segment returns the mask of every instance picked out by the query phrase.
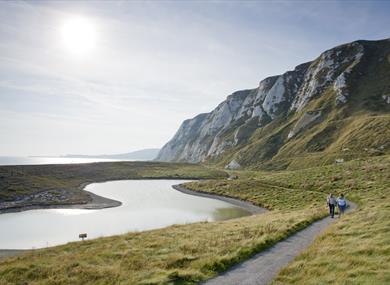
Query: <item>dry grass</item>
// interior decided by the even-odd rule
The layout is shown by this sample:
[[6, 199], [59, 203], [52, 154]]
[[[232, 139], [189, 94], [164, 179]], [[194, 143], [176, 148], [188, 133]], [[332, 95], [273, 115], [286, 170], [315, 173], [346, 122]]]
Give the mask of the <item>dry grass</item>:
[[22, 284], [27, 281], [29, 285], [42, 284], [192, 284], [210, 277], [234, 264], [243, 260], [282, 239], [294, 232], [305, 227], [312, 221], [319, 218], [319, 214], [315, 211], [302, 210], [289, 213], [276, 211], [264, 214], [226, 221], [211, 223], [198, 223], [189, 225], [173, 226], [164, 229], [123, 235], [69, 244], [39, 251], [20, 257], [12, 258], [0, 263], [0, 284]]
[[390, 201], [388, 198], [382, 202], [361, 209], [344, 217], [342, 220], [334, 225], [303, 254], [281, 272], [273, 284], [390, 284]]
[[[360, 202], [360, 208], [353, 213], [349, 214], [328, 229], [326, 233], [317, 240], [313, 245], [286, 268], [280, 272], [273, 284], [376, 284], [390, 284], [390, 170], [389, 156], [366, 162], [355, 162], [340, 168], [337, 176], [333, 173], [331, 177], [338, 177], [335, 182], [336, 189], [343, 190]], [[324, 183], [324, 189], [330, 189], [329, 183]], [[315, 182], [322, 183], [320, 179]]]
[[266, 172], [243, 171], [237, 172], [240, 178], [234, 181], [199, 181], [188, 184], [192, 189], [212, 192], [248, 200], [260, 205], [266, 206], [273, 210], [265, 214], [220, 222], [174, 226], [163, 229], [117, 236], [69, 244], [39, 251], [0, 262], [0, 284], [74, 284], [193, 284], [210, 277], [268, 247], [326, 214], [324, 199], [328, 192], [343, 193], [359, 204], [359, 209], [337, 222], [304, 253], [279, 274], [274, 283], [278, 284], [389, 284], [390, 228], [390, 200], [389, 196], [390, 184], [390, 156], [384, 156], [364, 161], [360, 160], [342, 164], [296, 171]]
[[232, 197], [251, 202], [259, 206], [272, 210], [278, 209], [276, 210], [290, 211], [305, 208], [310, 208], [319, 210], [324, 207], [324, 201], [326, 201], [326, 194], [316, 191], [296, 189], [289, 186], [285, 187], [266, 183], [260, 179], [255, 177], [250, 178], [246, 177], [246, 178], [230, 181], [213, 180], [205, 181], [200, 181], [185, 183], [185, 186], [190, 189], [196, 191], [205, 191], [224, 196]]

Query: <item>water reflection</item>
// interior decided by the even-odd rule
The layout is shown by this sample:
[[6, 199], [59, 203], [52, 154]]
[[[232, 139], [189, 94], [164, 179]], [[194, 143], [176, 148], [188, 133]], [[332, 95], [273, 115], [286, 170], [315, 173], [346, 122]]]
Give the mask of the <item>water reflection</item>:
[[159, 228], [175, 224], [191, 223], [201, 221], [211, 221], [224, 220], [249, 215], [247, 211], [222, 201], [185, 194], [174, 190], [171, 186], [185, 181], [159, 180], [126, 180], [91, 184], [86, 187], [87, 190], [99, 195], [121, 201], [123, 206], [98, 210], [62, 209], [34, 210], [17, 213], [0, 214], [0, 248], [26, 249], [50, 246], [78, 240], [79, 233], [87, 233], [89, 238], [93, 238], [125, 233], [131, 231], [138, 231]]
[[57, 214], [61, 214], [66, 216], [67, 215], [77, 215], [88, 214], [92, 214], [99, 210], [81, 209], [53, 209], [52, 211]]

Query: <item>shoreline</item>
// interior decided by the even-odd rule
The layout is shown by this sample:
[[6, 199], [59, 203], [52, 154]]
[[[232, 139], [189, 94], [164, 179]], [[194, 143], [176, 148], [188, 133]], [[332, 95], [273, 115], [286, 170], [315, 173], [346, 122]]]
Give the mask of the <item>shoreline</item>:
[[108, 181], [102, 181], [100, 182], [91, 182], [83, 183], [78, 187], [80, 191], [86, 192], [91, 199], [91, 200], [85, 203], [80, 204], [70, 204], [72, 203], [66, 204], [41, 204], [27, 205], [23, 206], [4, 209], [0, 209], [0, 214], [23, 212], [24, 211], [46, 209], [90, 209], [92, 210], [108, 208], [121, 206], [122, 202], [101, 196], [100, 196], [84, 189], [88, 184], [106, 182]]
[[[0, 209], [0, 214], [23, 212], [24, 211], [44, 209], [88, 209], [95, 210], [116, 207], [121, 206], [122, 202], [101, 196], [98, 195], [86, 190], [85, 189], [87, 185], [95, 183], [102, 183], [110, 181], [118, 181], [116, 180], [106, 180], [108, 181], [90, 182], [84, 183], [79, 186], [80, 191], [83, 191], [87, 193], [92, 200], [86, 203], [78, 204], [42, 204], [28, 205], [17, 207], [5, 209]], [[196, 196], [209, 198], [218, 200], [226, 202], [239, 207], [243, 208], [247, 210], [252, 214], [258, 214], [263, 213], [269, 211], [266, 209], [255, 205], [250, 202], [231, 197], [214, 194], [208, 192], [191, 190], [187, 188], [180, 184], [175, 184], [177, 185], [172, 185], [172, 188], [182, 193]]]
[[122, 202], [108, 198], [103, 197], [86, 190], [85, 191], [85, 187], [90, 184], [97, 183], [102, 183], [114, 181], [129, 180], [201, 180], [203, 179], [186, 177], [182, 178], [160, 177], [141, 177], [143, 178], [123, 179], [111, 179], [89, 182], [85, 182], [78, 186], [78, 190], [86, 192], [90, 196], [91, 200], [85, 203], [76, 203], [52, 204], [38, 203], [31, 205], [24, 205], [2, 209], [0, 209], [0, 215], [10, 213], [14, 213], [32, 210], [57, 209], [88, 209], [95, 210], [116, 207], [121, 206]]
[[179, 184], [175, 185], [172, 185], [172, 188], [182, 193], [196, 196], [208, 198], [223, 201], [244, 209], [248, 211], [253, 215], [257, 214], [261, 214], [269, 211], [268, 209], [257, 206], [250, 202], [231, 197], [214, 194], [208, 192], [200, 191], [196, 191], [185, 188], [183, 185]]
[[[92, 197], [92, 201], [85, 204], [53, 205], [47, 205], [43, 207], [39, 205], [29, 206], [19, 208], [15, 208], [8, 212], [18, 212], [36, 209], [66, 208], [89, 209], [101, 209], [120, 206], [122, 202], [100, 196], [85, 190], [81, 190], [88, 193]], [[194, 191], [186, 188], [180, 184], [175, 185], [171, 185], [173, 189], [182, 193], [190, 195], [208, 198], [223, 201], [233, 205], [244, 209], [248, 211], [253, 215], [264, 213], [268, 211], [267, 209], [257, 206], [249, 202], [229, 197], [227, 197], [215, 194], [211, 194], [206, 192]], [[35, 251], [30, 249], [0, 249], [0, 261], [6, 258], [20, 255], [24, 253]], [[79, 188], [84, 189], [89, 183], [84, 183]]]

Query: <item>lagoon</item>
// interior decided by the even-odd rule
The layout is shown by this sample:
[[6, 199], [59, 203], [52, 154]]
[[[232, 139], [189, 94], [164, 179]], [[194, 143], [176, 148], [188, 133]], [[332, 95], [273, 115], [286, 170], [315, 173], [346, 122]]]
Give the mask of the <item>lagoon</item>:
[[218, 221], [250, 215], [248, 211], [244, 209], [220, 200], [190, 195], [182, 193], [173, 189], [172, 185], [187, 182], [182, 180], [124, 180], [90, 184], [84, 189], [95, 194], [122, 202], [122, 206], [97, 210], [79, 209], [53, 209], [31, 210], [23, 212], [0, 214], [0, 249], [26, 249], [39, 248], [57, 245], [78, 240], [79, 233], [87, 233], [89, 238], [95, 238], [126, 233], [130, 231], [142, 231], [160, 228], [175, 224], [182, 224], [203, 221]]

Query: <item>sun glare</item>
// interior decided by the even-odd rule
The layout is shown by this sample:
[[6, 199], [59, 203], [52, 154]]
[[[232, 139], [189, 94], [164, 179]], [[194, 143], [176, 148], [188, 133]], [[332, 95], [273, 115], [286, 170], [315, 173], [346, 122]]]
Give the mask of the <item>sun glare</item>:
[[79, 17], [74, 17], [66, 20], [63, 25], [62, 30], [62, 35], [64, 44], [67, 49], [71, 52], [77, 54], [83, 54], [92, 50], [96, 45], [96, 28], [93, 22], [87, 18]]

